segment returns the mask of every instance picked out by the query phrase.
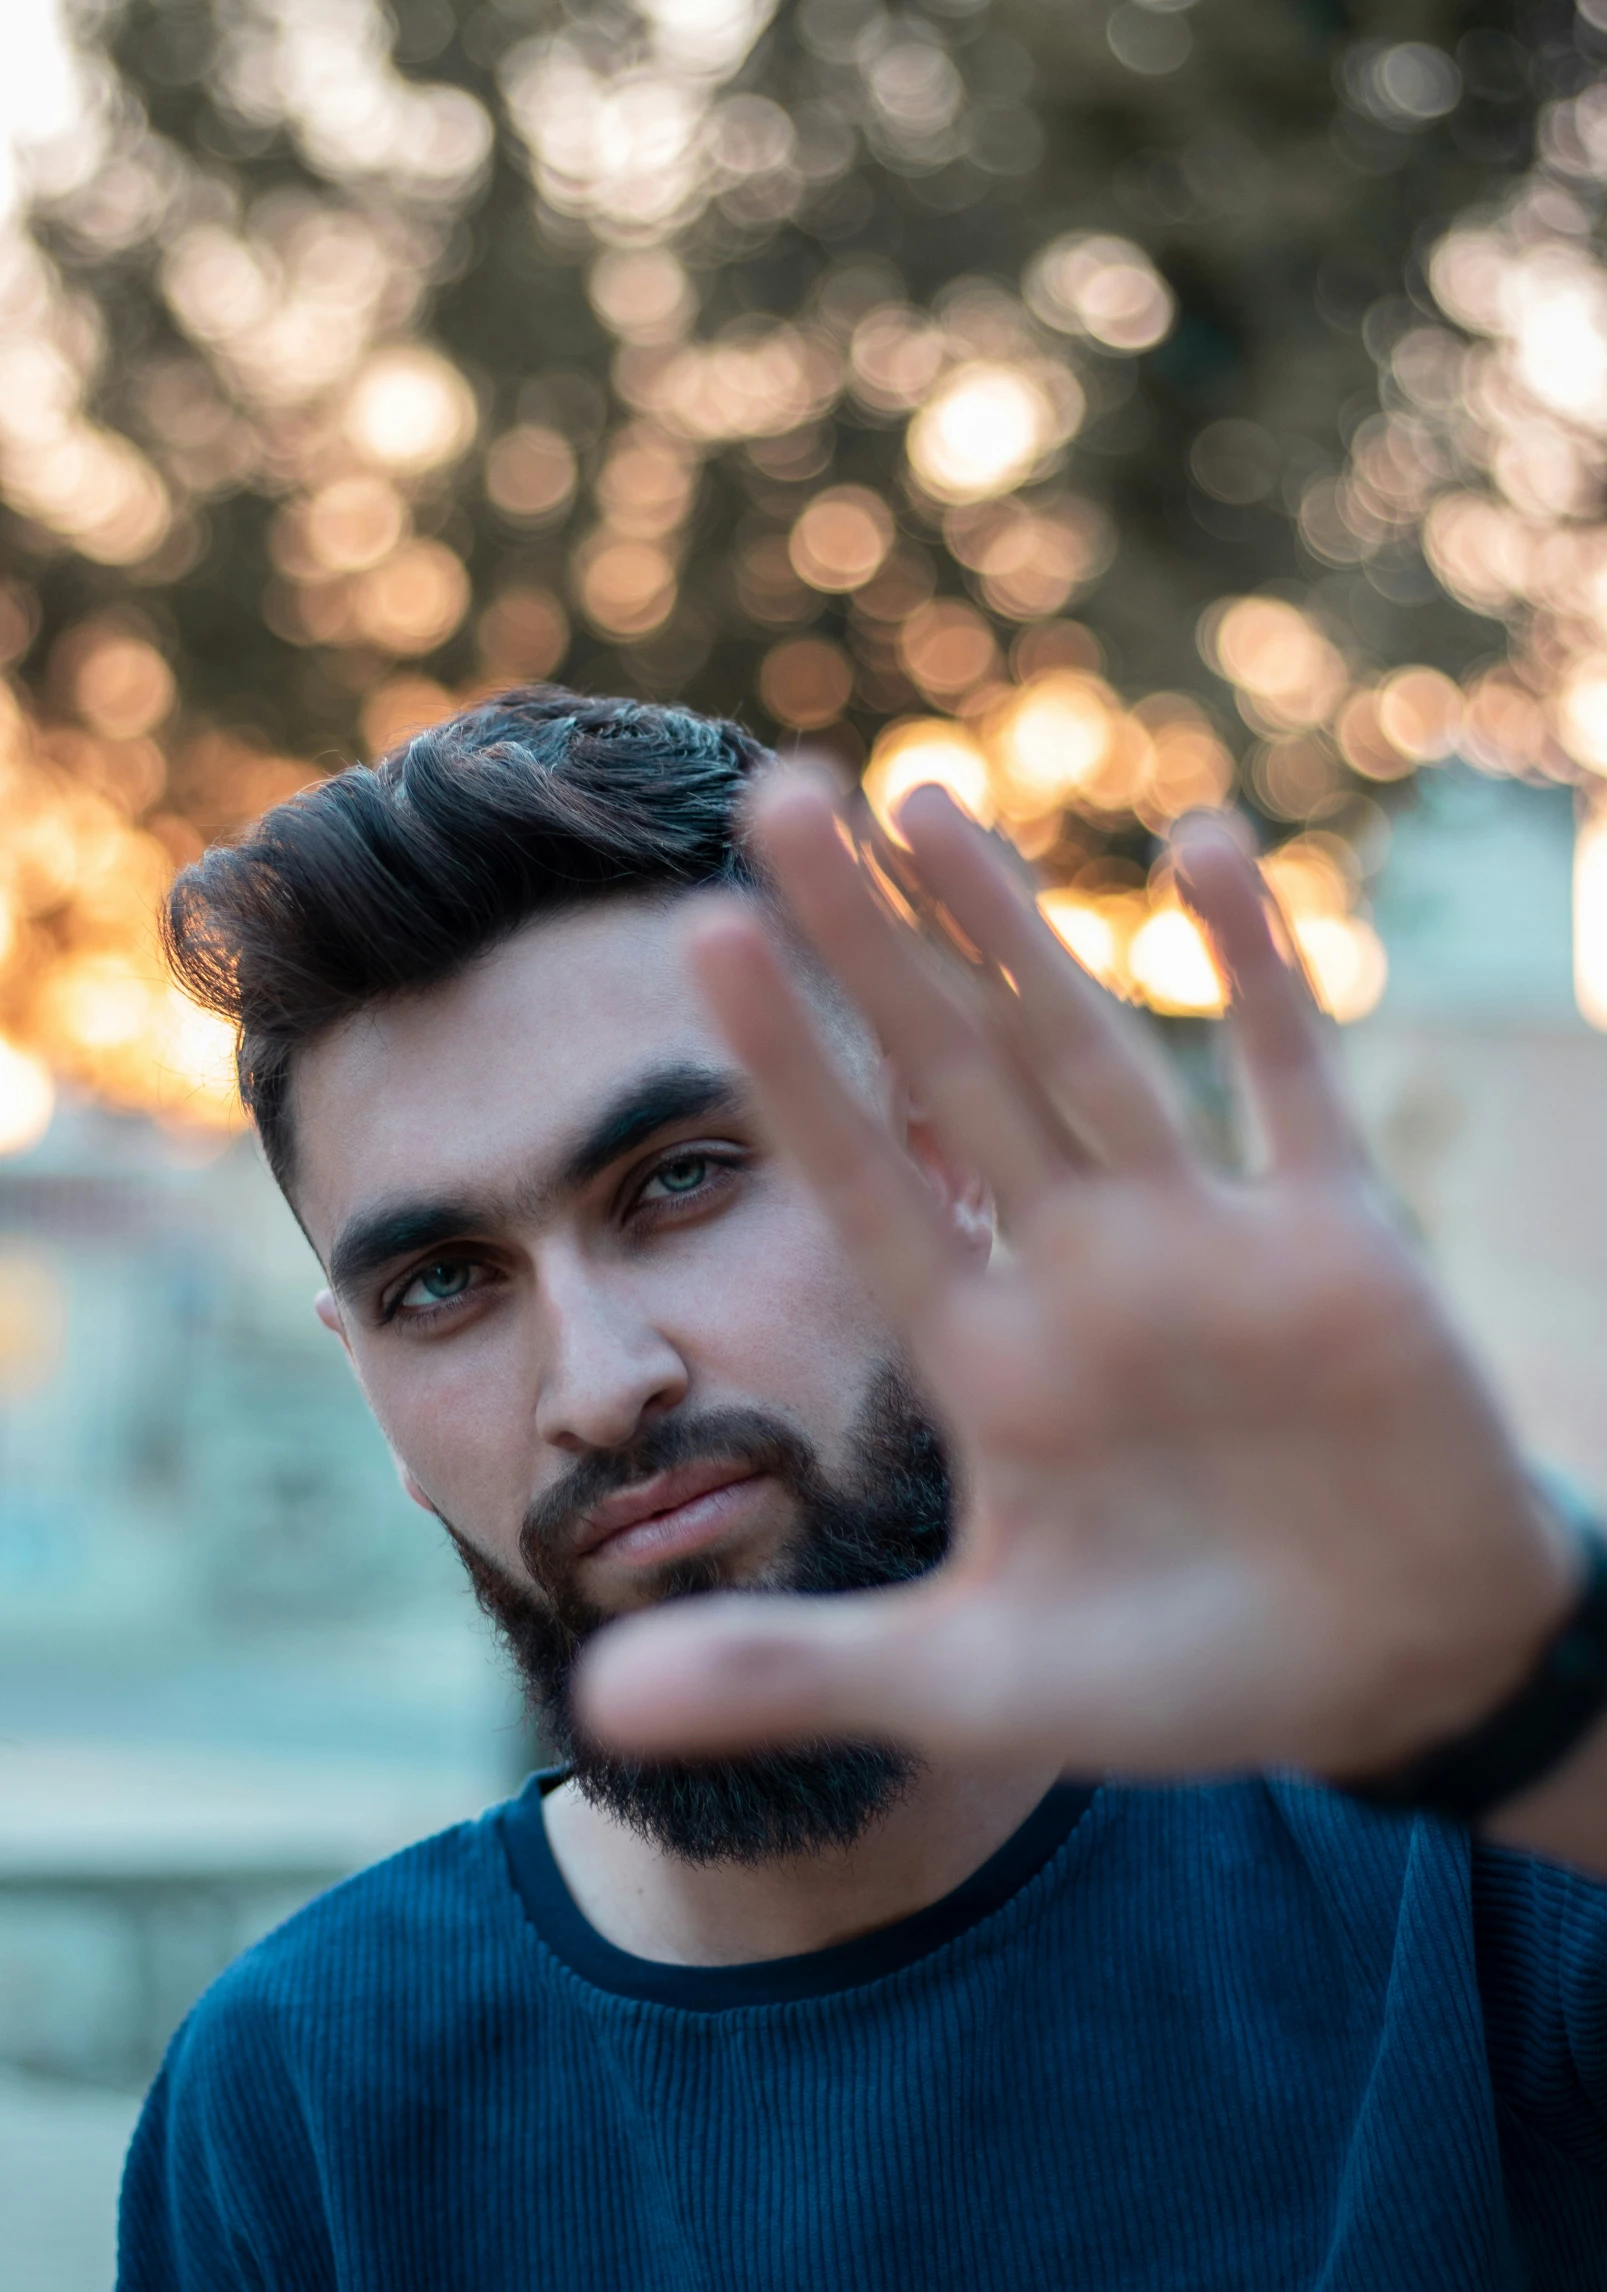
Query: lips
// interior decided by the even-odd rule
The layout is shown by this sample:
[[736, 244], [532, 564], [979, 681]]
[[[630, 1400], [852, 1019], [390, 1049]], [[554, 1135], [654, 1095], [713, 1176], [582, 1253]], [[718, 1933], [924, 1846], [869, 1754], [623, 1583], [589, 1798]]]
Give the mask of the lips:
[[586, 1513], [572, 1552], [576, 1560], [617, 1542], [651, 1549], [683, 1541], [682, 1532], [694, 1541], [702, 1541], [704, 1532], [717, 1533], [736, 1503], [719, 1501], [729, 1491], [732, 1499], [759, 1477], [750, 1466], [731, 1460], [707, 1460], [662, 1472], [602, 1500]]

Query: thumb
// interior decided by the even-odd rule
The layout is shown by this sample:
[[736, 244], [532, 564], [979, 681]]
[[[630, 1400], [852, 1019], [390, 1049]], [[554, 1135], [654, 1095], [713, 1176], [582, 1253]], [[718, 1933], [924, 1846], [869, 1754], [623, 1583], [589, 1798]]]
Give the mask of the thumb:
[[575, 1681], [575, 1715], [586, 1734], [608, 1751], [659, 1756], [702, 1756], [773, 1747], [819, 1738], [920, 1738], [943, 1701], [924, 1633], [912, 1627], [920, 1604], [910, 1592], [876, 1592], [816, 1597], [745, 1594], [710, 1595], [621, 1621], [607, 1628], [581, 1658]]

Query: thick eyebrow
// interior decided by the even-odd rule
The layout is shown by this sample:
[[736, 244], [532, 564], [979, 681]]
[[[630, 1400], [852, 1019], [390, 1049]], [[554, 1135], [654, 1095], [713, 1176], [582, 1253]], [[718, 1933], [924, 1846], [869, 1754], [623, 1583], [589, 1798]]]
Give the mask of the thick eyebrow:
[[685, 1062], [653, 1069], [632, 1079], [600, 1111], [561, 1162], [556, 1190], [570, 1194], [584, 1189], [616, 1161], [669, 1125], [710, 1115], [732, 1115], [746, 1108], [749, 1096], [735, 1071]]
[[[601, 1108], [560, 1159], [556, 1177], [543, 1175], [520, 1189], [515, 1215], [539, 1215], [556, 1199], [582, 1191], [615, 1162], [669, 1125], [713, 1114], [730, 1115], [745, 1109], [749, 1095], [734, 1070], [684, 1063], [652, 1069], [635, 1077]], [[374, 1275], [404, 1257], [487, 1230], [508, 1218], [508, 1205], [500, 1197], [397, 1198], [354, 1214], [331, 1246], [328, 1269], [329, 1284], [338, 1296], [350, 1298]]]
[[350, 1299], [370, 1277], [401, 1258], [463, 1236], [466, 1231], [481, 1230], [486, 1222], [486, 1205], [463, 1200], [438, 1199], [385, 1204], [354, 1216], [343, 1228], [331, 1248], [328, 1269], [330, 1288], [340, 1297]]

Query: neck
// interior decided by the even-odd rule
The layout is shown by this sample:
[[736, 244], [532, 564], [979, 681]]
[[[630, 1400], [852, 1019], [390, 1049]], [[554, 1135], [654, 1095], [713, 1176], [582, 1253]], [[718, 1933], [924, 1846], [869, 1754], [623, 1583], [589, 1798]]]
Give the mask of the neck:
[[636, 1956], [664, 1963], [707, 1966], [747, 1963], [822, 1950], [896, 1922], [940, 1899], [977, 1870], [1019, 1827], [1056, 1779], [1053, 1767], [1006, 1772], [924, 1767], [904, 1794], [853, 1846], [750, 1865], [688, 1863], [640, 1835], [566, 1783], [545, 1800], [548, 1840], [564, 1880], [583, 1915], [606, 1940]]

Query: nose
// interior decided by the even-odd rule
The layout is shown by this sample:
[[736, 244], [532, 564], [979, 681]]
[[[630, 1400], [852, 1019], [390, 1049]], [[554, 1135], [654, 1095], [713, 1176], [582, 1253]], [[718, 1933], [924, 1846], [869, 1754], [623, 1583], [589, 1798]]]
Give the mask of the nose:
[[623, 1445], [636, 1436], [645, 1423], [678, 1407], [686, 1398], [690, 1373], [678, 1349], [633, 1298], [628, 1282], [607, 1277], [577, 1254], [555, 1251], [545, 1258], [540, 1271], [547, 1342], [536, 1412], [536, 1430], [543, 1443], [568, 1454]]

